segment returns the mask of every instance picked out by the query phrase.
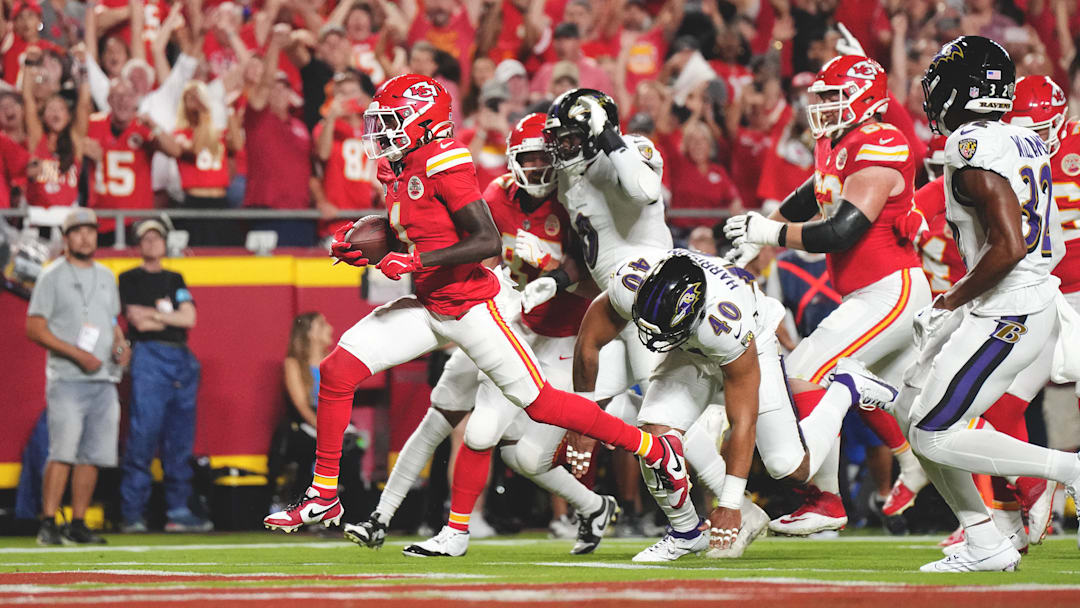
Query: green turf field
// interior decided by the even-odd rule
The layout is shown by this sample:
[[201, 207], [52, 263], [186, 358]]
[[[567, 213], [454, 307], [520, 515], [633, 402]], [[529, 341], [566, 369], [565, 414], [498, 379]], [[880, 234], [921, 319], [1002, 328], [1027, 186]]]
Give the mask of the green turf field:
[[[775, 600], [774, 585], [786, 591], [820, 581], [823, 594], [841, 584], [856, 590], [881, 588], [929, 591], [942, 585], [962, 587], [982, 607], [993, 606], [1010, 591], [1034, 588], [1062, 593], [1076, 602], [1060, 604], [1080, 606], [1080, 556], [1074, 536], [1052, 538], [1026, 555], [1018, 572], [935, 575], [916, 572], [919, 565], [940, 557], [936, 537], [891, 537], [846, 535], [830, 541], [765, 537], [754, 543], [741, 560], [714, 560], [690, 556], [668, 565], [634, 564], [629, 559], [650, 541], [642, 539], [606, 539], [596, 553], [586, 556], [569, 556], [570, 541], [550, 540], [535, 533], [473, 542], [465, 558], [408, 558], [399, 549], [416, 538], [391, 537], [384, 548], [376, 552], [335, 538], [265, 532], [198, 535], [110, 535], [106, 546], [63, 548], [37, 548], [32, 538], [0, 539], [0, 602], [58, 605], [76, 589], [82, 605], [98, 598], [110, 605], [143, 605], [192, 596], [213, 601], [215, 589], [231, 593], [248, 590], [253, 598], [273, 599], [300, 589], [341, 588], [344, 605], [357, 593], [369, 599], [394, 600], [394, 594], [442, 594], [442, 604], [464, 601], [457, 589], [502, 593], [525, 588], [545, 589], [541, 604], [559, 598], [549, 593], [580, 587], [602, 600], [624, 588], [657, 580], [678, 588], [682, 581], [702, 581], [712, 587], [699, 588], [703, 602], [716, 593], [730, 593], [736, 584], [762, 590], [761, 601]], [[1001, 586], [1001, 593], [985, 593], [986, 586]], [[123, 599], [138, 591], [136, 603]], [[818, 597], [801, 592], [804, 600]], [[967, 605], [958, 600], [947, 605]], [[814, 602], [787, 605], [820, 605]]]

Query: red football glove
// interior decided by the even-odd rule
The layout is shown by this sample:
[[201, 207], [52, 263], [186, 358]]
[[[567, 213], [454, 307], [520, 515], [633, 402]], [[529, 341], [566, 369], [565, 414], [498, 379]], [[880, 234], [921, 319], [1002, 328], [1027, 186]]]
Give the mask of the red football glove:
[[392, 252], [387, 254], [376, 266], [384, 275], [392, 280], [399, 280], [402, 275], [417, 271], [423, 268], [419, 252], [414, 250], [413, 252], [407, 254]]
[[894, 220], [893, 226], [893, 230], [901, 243], [909, 242], [918, 247], [920, 235], [928, 229], [927, 221], [921, 213], [913, 210], [905, 214], [897, 216]]
[[331, 256], [350, 265], [361, 267], [368, 265], [369, 259], [365, 257], [362, 251], [358, 249], [354, 249], [351, 243], [346, 241], [348, 234], [352, 229], [353, 225], [344, 225], [337, 230], [334, 235], [334, 240], [331, 245], [330, 252]]

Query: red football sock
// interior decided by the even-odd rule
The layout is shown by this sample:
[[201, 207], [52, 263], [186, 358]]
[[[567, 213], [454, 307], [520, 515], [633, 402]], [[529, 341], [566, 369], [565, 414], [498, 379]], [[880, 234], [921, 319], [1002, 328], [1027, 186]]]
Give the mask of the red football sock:
[[1021, 441], [1028, 441], [1028, 434], [1024, 415], [1029, 403], [1011, 394], [1006, 393], [1000, 398], [983, 414], [983, 418], [992, 424], [995, 429]]
[[1014, 510], [1019, 508], [1018, 496], [1015, 491], [1003, 477], [991, 477], [991, 483], [993, 502], [992, 507], [997, 509]]
[[367, 366], [352, 354], [338, 346], [320, 363], [320, 381], [318, 397], [316, 462], [312, 487], [319, 491], [322, 498], [330, 498], [336, 495], [337, 480], [342, 449], [342, 438], [351, 416], [353, 398], [357, 385], [372, 375]]
[[486, 485], [490, 466], [491, 454], [491, 449], [480, 451], [473, 450], [466, 445], [462, 445], [458, 453], [454, 468], [453, 475], [450, 512], [448, 526], [461, 531], [468, 531], [470, 518], [476, 502]]
[[533, 420], [578, 432], [643, 457], [648, 464], [652, 464], [663, 455], [663, 447], [649, 434], [642, 431], [603, 411], [596, 403], [578, 395], [553, 388], [550, 384], [545, 384], [536, 399], [524, 409]]
[[809, 416], [826, 393], [826, 389], [814, 389], [793, 395], [794, 403], [797, 411], [798, 419], [801, 420]]
[[862, 408], [856, 408], [862, 420], [883, 442], [886, 446], [895, 451], [905, 446], [907, 442], [895, 418], [890, 414], [880, 409], [866, 410]]

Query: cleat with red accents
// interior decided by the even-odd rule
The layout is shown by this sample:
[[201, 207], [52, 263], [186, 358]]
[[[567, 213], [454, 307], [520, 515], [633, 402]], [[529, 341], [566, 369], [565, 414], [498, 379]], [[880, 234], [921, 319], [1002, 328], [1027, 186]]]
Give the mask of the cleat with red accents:
[[914, 505], [918, 492], [922, 488], [911, 488], [907, 486], [902, 478], [898, 478], [894, 484], [890, 493], [882, 509], [882, 514], [886, 517], [893, 517], [901, 514], [909, 508]]
[[1031, 485], [1019, 484], [1025, 486], [1022, 491], [1017, 492], [1022, 506], [1026, 511], [1028, 520], [1029, 542], [1036, 545], [1041, 544], [1047, 534], [1052, 517], [1052, 508], [1053, 497], [1059, 486], [1058, 482], [1049, 482], [1045, 480], [1039, 480], [1039, 482]]
[[845, 527], [847, 522], [846, 511], [839, 496], [830, 492], [824, 492], [813, 486], [809, 486], [804, 490], [800, 491], [807, 497], [802, 506], [792, 513], [773, 520], [769, 524], [769, 529], [776, 534], [792, 536], [805, 536], [827, 530], [839, 530]]
[[344, 512], [342, 505], [337, 497], [329, 498], [322, 498], [315, 489], [309, 488], [303, 496], [283, 510], [267, 516], [263, 521], [265, 528], [273, 530], [282, 530], [289, 534], [305, 525], [323, 524], [327, 527], [339, 524]]
[[675, 435], [663, 435], [655, 438], [663, 448], [663, 454], [660, 459], [648, 466], [657, 469], [657, 476], [662, 484], [668, 491], [667, 501], [672, 508], [681, 508], [688, 498], [691, 485], [687, 472], [681, 439]]
[[939, 547], [946, 548], [956, 544], [965, 542], [965, 535], [963, 527], [959, 526], [956, 530], [952, 532], [949, 536], [942, 540], [938, 545]]

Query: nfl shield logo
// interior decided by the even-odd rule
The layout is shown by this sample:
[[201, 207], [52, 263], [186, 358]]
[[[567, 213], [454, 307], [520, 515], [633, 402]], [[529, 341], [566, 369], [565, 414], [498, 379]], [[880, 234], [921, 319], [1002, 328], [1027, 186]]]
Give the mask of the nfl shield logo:
[[977, 144], [977, 140], [973, 139], [963, 139], [958, 144], [958, 148], [961, 156], [966, 160], [971, 160], [976, 152]]
[[974, 98], [978, 98], [980, 95], [980, 90], [978, 87], [972, 86], [969, 90], [969, 97]]
[[407, 185], [407, 191], [408, 195], [411, 199], [416, 200], [422, 197], [424, 193], [424, 187], [422, 182], [418, 176], [411, 176]]
[[1080, 174], [1080, 154], [1070, 153], [1063, 158], [1061, 164], [1062, 169], [1065, 174], [1074, 177]]

